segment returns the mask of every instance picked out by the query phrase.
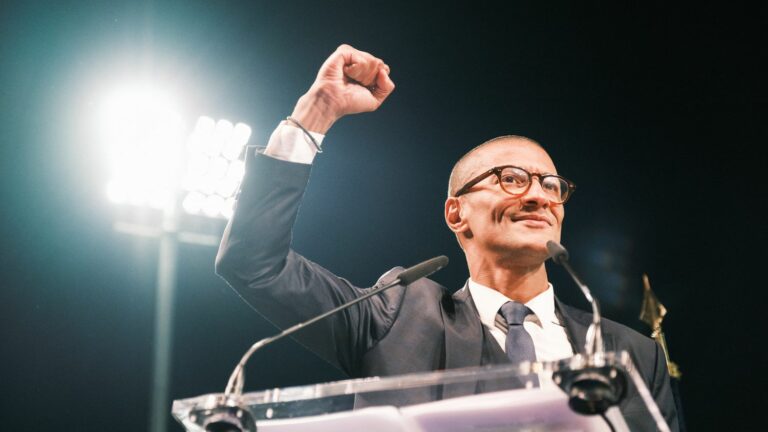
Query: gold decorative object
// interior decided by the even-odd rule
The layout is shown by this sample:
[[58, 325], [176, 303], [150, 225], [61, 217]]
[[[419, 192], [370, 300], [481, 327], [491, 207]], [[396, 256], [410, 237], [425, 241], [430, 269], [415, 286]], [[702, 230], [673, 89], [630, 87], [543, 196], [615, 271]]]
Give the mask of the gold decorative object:
[[670, 376], [677, 379], [681, 378], [682, 374], [677, 365], [670, 360], [668, 350], [663, 331], [661, 326], [663, 319], [667, 312], [666, 308], [661, 303], [651, 289], [649, 279], [647, 274], [643, 274], [643, 280], [644, 290], [643, 303], [641, 308], [640, 319], [651, 327], [652, 330], [651, 337], [657, 341], [662, 347], [666, 360]]

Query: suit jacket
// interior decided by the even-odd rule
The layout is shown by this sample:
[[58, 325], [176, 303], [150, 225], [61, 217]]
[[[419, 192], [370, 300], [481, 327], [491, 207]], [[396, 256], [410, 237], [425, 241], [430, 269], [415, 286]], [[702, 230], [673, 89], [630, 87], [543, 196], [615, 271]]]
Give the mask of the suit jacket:
[[[302, 330], [296, 337], [298, 341], [352, 377], [386, 376], [474, 366], [507, 361], [500, 348], [480, 322], [479, 315], [467, 288], [451, 295], [446, 288], [428, 279], [421, 279], [407, 287], [397, 286]], [[260, 155], [248, 156], [246, 171], [234, 215], [226, 229], [216, 261], [216, 269], [244, 299], [275, 325], [284, 328], [327, 311], [373, 288], [359, 288], [290, 249], [291, 231], [310, 173], [310, 166], [282, 161]], [[603, 320], [603, 335], [607, 351], [625, 350], [631, 353], [636, 366], [672, 429], [677, 431], [677, 419], [663, 352], [655, 342], [624, 326], [609, 320]], [[571, 342], [576, 351], [582, 351], [592, 315], [556, 301], [557, 310], [565, 325]], [[397, 402], [401, 405], [472, 393], [477, 389], [456, 385], [438, 389], [416, 390]], [[635, 419], [643, 406], [636, 389], [630, 384], [628, 395], [620, 408], [634, 430], [655, 430], [654, 426]], [[393, 269], [380, 278], [376, 285], [395, 279], [400, 269]]]

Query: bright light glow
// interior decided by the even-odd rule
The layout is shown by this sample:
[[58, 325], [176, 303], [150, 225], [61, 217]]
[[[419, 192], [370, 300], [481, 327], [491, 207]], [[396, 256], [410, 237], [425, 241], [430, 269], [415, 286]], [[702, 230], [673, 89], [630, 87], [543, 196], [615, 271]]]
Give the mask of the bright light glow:
[[222, 150], [222, 155], [229, 160], [235, 160], [240, 156], [242, 149], [246, 144], [251, 134], [251, 128], [243, 123], [239, 123], [233, 127], [232, 134]]
[[243, 150], [253, 132], [248, 125], [223, 119], [217, 121], [204, 115], [197, 119], [195, 126], [184, 142], [184, 125], [171, 97], [166, 93], [148, 84], [132, 84], [118, 88], [106, 98], [100, 108], [101, 138], [108, 148], [108, 161], [112, 175], [106, 189], [108, 199], [114, 203], [173, 210], [181, 198], [181, 207], [185, 212], [215, 218], [230, 218], [234, 207], [234, 196], [244, 175]]
[[195, 128], [189, 136], [186, 146], [187, 162], [186, 173], [182, 182], [183, 188], [187, 193], [182, 202], [182, 208], [189, 214], [199, 214], [214, 218], [230, 218], [233, 212], [235, 202], [234, 198], [244, 175], [243, 151], [252, 132], [248, 125], [241, 123], [234, 124], [230, 121], [223, 119], [216, 121], [209, 117], [203, 116], [197, 120]]
[[169, 95], [149, 85], [141, 84], [131, 84], [117, 89], [105, 99], [100, 108], [100, 116], [101, 138], [108, 150], [108, 162], [111, 169], [112, 176], [107, 186], [107, 195], [110, 200], [116, 203], [151, 207], [161, 209], [174, 205], [173, 199], [180, 172], [180, 163], [182, 159], [181, 147], [184, 135], [184, 129], [181, 117]]
[[226, 219], [230, 219], [233, 215], [236, 201], [234, 197], [231, 197], [226, 199], [224, 205], [222, 209], [222, 213], [223, 215]]
[[207, 197], [205, 199], [202, 210], [204, 214], [210, 217], [215, 217], [220, 215], [224, 205], [225, 199], [220, 196], [214, 194]]
[[182, 206], [185, 211], [191, 214], [198, 214], [202, 209], [206, 197], [202, 193], [196, 192], [189, 192], [185, 198], [182, 203]]

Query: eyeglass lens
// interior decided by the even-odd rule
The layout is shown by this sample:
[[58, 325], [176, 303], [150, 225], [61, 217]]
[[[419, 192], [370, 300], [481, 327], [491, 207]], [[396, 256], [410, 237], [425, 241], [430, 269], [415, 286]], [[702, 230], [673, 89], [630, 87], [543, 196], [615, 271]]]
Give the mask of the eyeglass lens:
[[505, 167], [499, 174], [502, 188], [507, 192], [511, 194], [520, 194], [526, 192], [532, 177], [538, 177], [540, 183], [543, 190], [550, 198], [553, 202], [563, 202], [567, 197], [569, 190], [569, 185], [564, 179], [554, 176], [531, 175], [526, 171], [518, 168], [510, 167]]

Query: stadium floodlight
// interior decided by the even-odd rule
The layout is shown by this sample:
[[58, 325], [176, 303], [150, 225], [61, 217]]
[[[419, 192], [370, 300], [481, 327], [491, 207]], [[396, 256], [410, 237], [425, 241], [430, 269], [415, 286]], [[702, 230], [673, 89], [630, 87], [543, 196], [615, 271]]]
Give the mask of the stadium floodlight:
[[216, 246], [221, 234], [180, 232], [179, 227], [180, 210], [195, 215], [218, 219], [231, 218], [234, 205], [234, 197], [244, 173], [243, 151], [251, 134], [251, 128], [243, 123], [234, 124], [227, 120], [215, 121], [209, 117], [201, 116], [186, 140], [184, 123], [171, 97], [152, 85], [125, 85], [111, 94], [100, 108], [101, 141], [106, 145], [111, 176], [107, 186], [107, 198], [116, 204], [154, 208], [162, 211], [162, 220], [159, 227], [117, 222], [114, 227], [119, 231], [135, 235], [157, 237], [159, 241], [158, 267], [157, 272], [152, 386], [149, 431], [165, 432], [169, 412], [168, 396], [172, 347], [173, 299], [175, 291], [179, 242]]
[[106, 100], [101, 111], [102, 140], [107, 147], [111, 178], [107, 185], [107, 196], [113, 203], [164, 209], [173, 206], [174, 195], [179, 176], [182, 158], [181, 148], [184, 136], [184, 125], [181, 117], [168, 94], [149, 85], [133, 84], [116, 89]]
[[209, 117], [201, 116], [187, 141], [186, 147], [187, 161], [186, 172], [182, 184], [185, 195], [182, 201], [182, 207], [186, 213], [203, 215], [214, 218], [229, 218], [232, 214], [235, 200], [234, 196], [244, 175], [244, 163], [241, 156], [251, 134], [251, 128], [243, 123], [232, 124], [232, 122], [223, 119], [216, 122]]
[[127, 86], [119, 89], [107, 99], [103, 109], [102, 136], [109, 149], [108, 161], [112, 175], [107, 187], [107, 196], [113, 203], [154, 208], [162, 210], [176, 205], [180, 192], [184, 194], [181, 200], [181, 208], [189, 214], [228, 219], [232, 215], [236, 192], [244, 174], [243, 150], [251, 136], [251, 128], [243, 123], [234, 124], [224, 119], [217, 121], [202, 115], [183, 146], [184, 125], [181, 118], [167, 95], [145, 86]]

